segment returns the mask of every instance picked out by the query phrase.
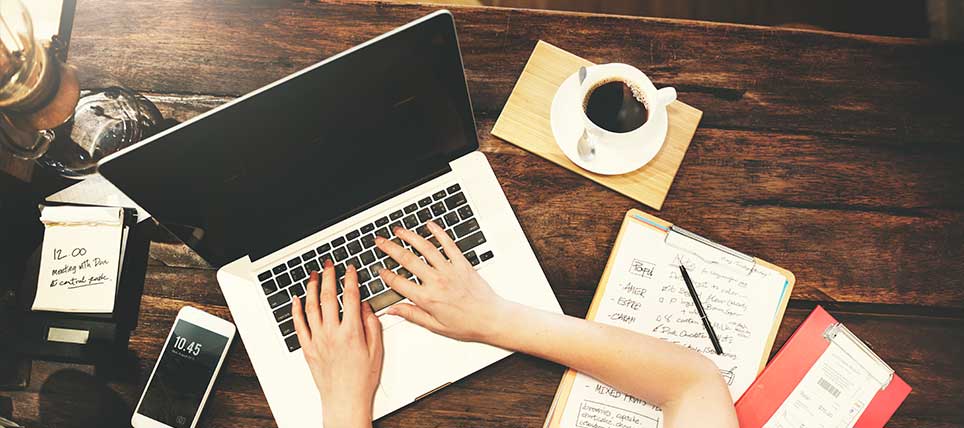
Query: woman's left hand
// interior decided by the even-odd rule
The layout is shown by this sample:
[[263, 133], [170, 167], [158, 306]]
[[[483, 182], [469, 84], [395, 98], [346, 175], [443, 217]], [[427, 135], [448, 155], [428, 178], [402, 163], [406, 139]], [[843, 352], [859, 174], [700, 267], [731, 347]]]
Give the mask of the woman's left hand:
[[335, 272], [331, 260], [326, 260], [323, 270], [320, 291], [318, 273], [312, 271], [303, 308], [299, 298], [292, 299], [292, 311], [296, 332], [315, 383], [320, 393], [323, 405], [324, 427], [370, 427], [375, 391], [379, 383], [382, 368], [383, 356], [382, 328], [379, 320], [368, 303], [361, 303], [355, 267], [348, 267], [344, 280], [343, 305], [343, 317], [339, 320]]

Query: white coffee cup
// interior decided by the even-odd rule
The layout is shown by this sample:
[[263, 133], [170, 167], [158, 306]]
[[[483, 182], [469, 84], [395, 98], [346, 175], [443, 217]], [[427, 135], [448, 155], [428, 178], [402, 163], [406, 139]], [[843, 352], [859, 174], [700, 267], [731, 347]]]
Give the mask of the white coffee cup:
[[[673, 87], [665, 87], [658, 90], [644, 73], [631, 65], [619, 63], [611, 63], [586, 67], [584, 73], [580, 71], [580, 100], [583, 104], [580, 110], [586, 137], [579, 142], [579, 155], [588, 161], [594, 156], [596, 145], [607, 145], [620, 146], [624, 149], [634, 145], [655, 144], [661, 145], [665, 136], [665, 127], [659, 127], [654, 119], [666, 115], [666, 106], [676, 100], [677, 94]], [[619, 81], [628, 85], [638, 100], [643, 103], [647, 111], [647, 118], [638, 128], [624, 132], [615, 132], [604, 128], [593, 122], [586, 113], [586, 104], [588, 96], [598, 87], [610, 81]]]

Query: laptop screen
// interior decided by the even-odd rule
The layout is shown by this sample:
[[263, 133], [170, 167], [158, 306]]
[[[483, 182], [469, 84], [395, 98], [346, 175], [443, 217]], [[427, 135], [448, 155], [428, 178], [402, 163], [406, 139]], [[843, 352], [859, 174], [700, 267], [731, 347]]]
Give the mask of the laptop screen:
[[154, 137], [151, 141], [100, 164], [101, 173], [208, 261], [218, 267], [248, 254], [253, 261], [394, 195], [434, 175], [448, 171], [450, 161], [479, 148], [453, 22], [450, 14], [441, 13], [252, 93], [241, 100]]

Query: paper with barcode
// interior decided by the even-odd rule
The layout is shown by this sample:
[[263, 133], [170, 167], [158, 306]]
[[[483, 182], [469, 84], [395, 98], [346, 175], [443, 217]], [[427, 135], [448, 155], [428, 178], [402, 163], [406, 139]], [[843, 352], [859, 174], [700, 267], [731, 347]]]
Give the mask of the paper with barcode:
[[[747, 389], [757, 375], [787, 279], [771, 269], [734, 262], [722, 251], [694, 241], [691, 247], [681, 243], [666, 244], [667, 232], [635, 222], [628, 222], [610, 271], [610, 275], [594, 320], [668, 340], [704, 354], [717, 365], [735, 400]], [[661, 411], [655, 406], [580, 373], [576, 377], [562, 412], [561, 426], [568, 428], [658, 428], [663, 426]], [[687, 268], [723, 348], [724, 355], [716, 355], [679, 271], [680, 262]]]
[[44, 239], [42, 247], [37, 293], [31, 309], [49, 311], [91, 313], [109, 313], [113, 311], [118, 278], [121, 267], [125, 229], [123, 225], [123, 209], [114, 207], [89, 207], [60, 206], [43, 208], [40, 219], [45, 225]]

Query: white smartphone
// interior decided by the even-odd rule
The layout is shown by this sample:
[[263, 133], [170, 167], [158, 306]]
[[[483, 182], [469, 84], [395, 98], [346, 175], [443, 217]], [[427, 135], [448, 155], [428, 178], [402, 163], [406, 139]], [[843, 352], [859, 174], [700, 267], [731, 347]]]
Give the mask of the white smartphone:
[[193, 428], [196, 424], [233, 339], [236, 329], [232, 323], [192, 307], [185, 306], [179, 312], [132, 417], [131, 424], [136, 428]]

